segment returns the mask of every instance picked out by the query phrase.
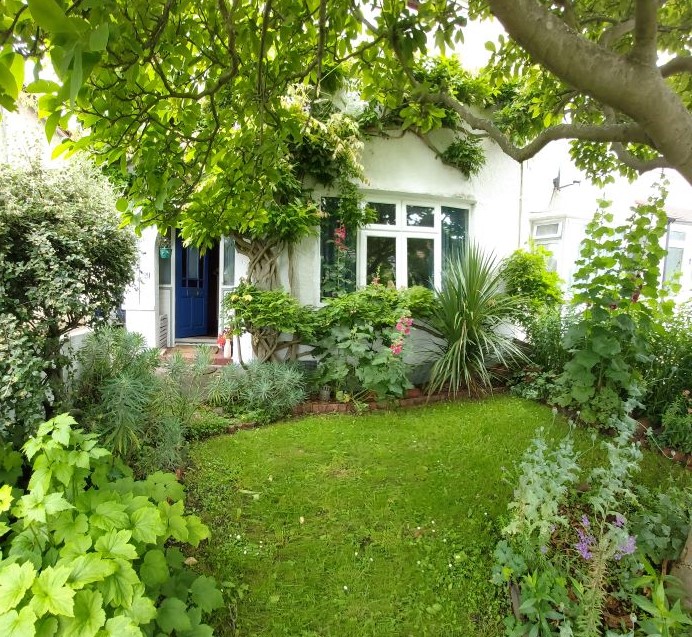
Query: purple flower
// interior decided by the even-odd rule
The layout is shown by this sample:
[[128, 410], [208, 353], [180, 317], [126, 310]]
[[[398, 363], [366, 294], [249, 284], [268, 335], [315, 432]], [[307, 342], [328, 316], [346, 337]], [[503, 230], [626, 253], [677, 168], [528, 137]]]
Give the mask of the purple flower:
[[619, 561], [624, 555], [629, 555], [633, 553], [636, 549], [636, 538], [633, 536], [629, 536], [625, 542], [617, 548], [614, 558]]
[[618, 513], [615, 515], [615, 519], [614, 523], [617, 528], [621, 528], [624, 526], [626, 519], [625, 521], [625, 517]]
[[547, 546], [544, 545], [540, 547], [540, 551], [543, 555], [547, 554], [548, 550]]
[[583, 515], [581, 519], [582, 524], [585, 529], [587, 529], [590, 527], [590, 523], [589, 518], [585, 515]]
[[583, 530], [579, 529], [577, 531], [579, 538], [579, 542], [576, 544], [574, 546], [582, 557], [584, 560], [589, 560], [593, 555], [590, 549], [595, 542], [595, 538], [593, 536], [586, 534]]

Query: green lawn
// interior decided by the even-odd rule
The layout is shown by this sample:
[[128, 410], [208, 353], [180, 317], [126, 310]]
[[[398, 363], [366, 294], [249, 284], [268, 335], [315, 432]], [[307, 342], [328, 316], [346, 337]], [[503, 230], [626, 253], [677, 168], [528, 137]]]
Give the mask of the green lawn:
[[[200, 564], [220, 580], [248, 586], [234, 617], [219, 617], [218, 634], [239, 636], [402, 637], [498, 636], [503, 632], [501, 619], [507, 609], [504, 594], [489, 583], [493, 549], [513, 487], [514, 467], [537, 427], [544, 426], [555, 436], [564, 436], [568, 427], [543, 406], [505, 395], [481, 401], [449, 403], [403, 411], [311, 417], [212, 439], [194, 446], [188, 481], [192, 499], [212, 529], [213, 537], [199, 555]], [[680, 482], [690, 478], [664, 457], [647, 455], [643, 480], [662, 482], [672, 475]], [[587, 464], [599, 455], [587, 433], [577, 432]]]

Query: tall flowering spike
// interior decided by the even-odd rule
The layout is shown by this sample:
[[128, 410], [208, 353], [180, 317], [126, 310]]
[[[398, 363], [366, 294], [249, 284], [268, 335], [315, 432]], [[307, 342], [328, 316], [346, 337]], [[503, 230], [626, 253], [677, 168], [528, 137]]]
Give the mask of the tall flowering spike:
[[574, 545], [577, 550], [583, 559], [588, 560], [592, 558], [593, 556], [591, 549], [595, 542], [595, 538], [592, 536], [586, 533], [581, 529], [578, 529], [577, 531], [579, 538], [579, 542]]
[[623, 556], [633, 554], [636, 549], [636, 538], [633, 536], [629, 536], [625, 542], [617, 548], [614, 558], [619, 561]]

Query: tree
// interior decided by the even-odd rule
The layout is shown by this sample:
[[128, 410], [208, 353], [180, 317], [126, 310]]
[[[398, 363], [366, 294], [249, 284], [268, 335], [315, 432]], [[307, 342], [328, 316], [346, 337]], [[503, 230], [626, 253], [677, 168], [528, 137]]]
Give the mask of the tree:
[[[2, 356], [3, 405], [10, 404], [10, 411], [0, 413], [8, 422], [29, 418], [28, 414], [21, 415], [11, 404], [14, 396], [18, 405], [49, 405], [62, 384], [61, 349], [65, 335], [74, 328], [107, 320], [122, 301], [126, 286], [132, 281], [137, 252], [133, 233], [120, 228], [120, 219], [114, 207], [116, 198], [110, 183], [91, 166], [78, 163], [63, 169], [46, 169], [36, 166], [29, 169], [16, 169], [0, 164], [0, 318], [0, 351], [6, 350], [7, 357]], [[33, 406], [30, 410], [40, 422], [41, 415]], [[43, 365], [36, 365], [36, 359], [43, 361]], [[0, 431], [8, 424], [3, 421]]]
[[[632, 3], [520, 0], [471, 0], [468, 13], [454, 0], [438, 3], [409, 3], [413, 9], [387, 2], [388, 9], [366, 24], [373, 37], [388, 31], [388, 47], [383, 55], [364, 54], [366, 84], [370, 86], [368, 94], [390, 109], [398, 101], [407, 101], [414, 107], [403, 113], [403, 123], [428, 129], [452, 123], [467, 140], [480, 133], [493, 139], [507, 154], [518, 161], [528, 160], [553, 140], [572, 139], [572, 158], [595, 179], [607, 182], [616, 169], [631, 177], [650, 169], [674, 167], [692, 184], [692, 58], [689, 53], [692, 37], [692, 6], [684, 0], [638, 0]], [[432, 24], [436, 19], [435, 42], [438, 47], [463, 36], [463, 17], [479, 18], [497, 16], [511, 37], [500, 37], [499, 46], [488, 44], [493, 53], [489, 66], [476, 78], [452, 68], [440, 74], [440, 62], [422, 67], [419, 59], [428, 52]]]
[[[670, 165], [692, 182], [689, 45], [692, 10], [686, 0], [642, 0], [632, 3], [521, 0], [423, 1], [281, 0], [110, 0], [98, 3], [69, 0], [4, 0], [4, 16], [0, 32], [0, 102], [10, 108], [22, 82], [22, 56], [44, 63], [50, 59], [59, 81], [33, 80], [26, 89], [39, 94], [39, 109], [49, 135], [75, 115], [85, 129], [81, 138], [64, 141], [63, 149], [84, 149], [128, 178], [128, 218], [138, 225], [178, 226], [187, 239], [203, 246], [222, 234], [236, 237], [238, 248], [259, 268], [256, 280], [271, 281], [277, 253], [313, 230], [321, 214], [307, 192], [314, 183], [352, 182], [361, 176], [357, 160], [359, 141], [354, 120], [332, 109], [337, 88], [358, 88], [370, 104], [368, 125], [376, 129], [388, 124], [413, 130], [432, 146], [427, 133], [442, 126], [456, 128], [459, 137], [449, 148], [435, 149], [444, 160], [471, 174], [482, 160], [477, 137], [488, 136], [518, 162], [530, 158], [553, 139], [573, 139], [574, 160], [595, 178], [606, 181], [617, 167], [629, 174]], [[494, 52], [490, 66], [475, 77], [449, 59], [425, 60], [434, 38], [436, 49], [448, 50], [462, 37], [469, 18], [485, 17], [496, 14], [510, 34]], [[674, 56], [668, 63], [658, 64], [658, 52]]]

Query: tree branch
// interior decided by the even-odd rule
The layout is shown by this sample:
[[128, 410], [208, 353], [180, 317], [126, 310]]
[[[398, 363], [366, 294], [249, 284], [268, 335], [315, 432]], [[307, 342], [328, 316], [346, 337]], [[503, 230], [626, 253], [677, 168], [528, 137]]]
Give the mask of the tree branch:
[[635, 6], [634, 45], [629, 57], [633, 61], [648, 65], [655, 65], [657, 56], [657, 18], [658, 0], [636, 0]]
[[692, 56], [681, 56], [671, 59], [671, 60], [658, 68], [664, 78], [681, 73], [692, 73]]
[[635, 26], [635, 20], [631, 18], [629, 19], [615, 24], [611, 27], [603, 32], [599, 40], [599, 43], [606, 48], [609, 48], [621, 38], [625, 35], [633, 30]]
[[468, 125], [477, 130], [483, 130], [496, 142], [505, 153], [517, 161], [522, 162], [534, 156], [550, 142], [562, 139], [577, 139], [586, 141], [652, 144], [650, 140], [641, 127], [635, 124], [616, 124], [596, 125], [562, 124], [545, 129], [528, 144], [522, 147], [516, 146], [505, 133], [500, 130], [492, 121], [485, 117], [477, 115], [471, 109], [445, 93], [427, 95], [425, 99], [440, 104], [456, 112]]
[[617, 157], [622, 163], [640, 174], [656, 169], [667, 168], [672, 168], [671, 164], [662, 156], [647, 160], [637, 157], [628, 151], [623, 143], [617, 142], [611, 143], [611, 148]]

